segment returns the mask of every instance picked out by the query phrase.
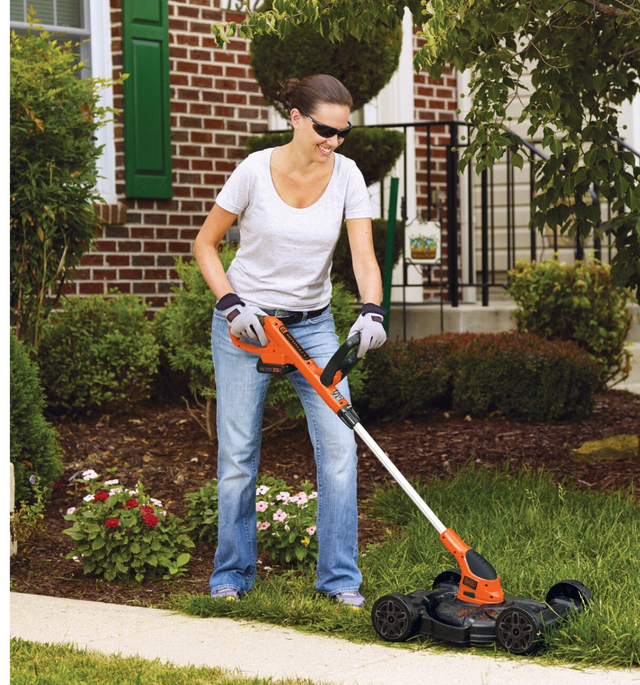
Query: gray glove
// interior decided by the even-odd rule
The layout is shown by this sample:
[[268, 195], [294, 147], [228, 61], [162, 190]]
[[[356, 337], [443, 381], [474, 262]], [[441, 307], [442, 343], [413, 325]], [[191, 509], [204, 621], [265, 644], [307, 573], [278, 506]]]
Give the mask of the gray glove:
[[387, 338], [386, 332], [383, 325], [383, 318], [386, 312], [383, 308], [372, 303], [367, 303], [363, 307], [359, 317], [351, 328], [348, 337], [352, 337], [356, 333], [360, 333], [361, 339], [356, 356], [362, 358], [369, 349], [375, 349], [383, 345]]
[[236, 293], [228, 293], [217, 302], [216, 307], [226, 318], [229, 323], [231, 333], [236, 337], [241, 338], [247, 338], [258, 342], [263, 346], [268, 345], [268, 340], [257, 315], [266, 315], [266, 313], [260, 309], [251, 305], [244, 303]]

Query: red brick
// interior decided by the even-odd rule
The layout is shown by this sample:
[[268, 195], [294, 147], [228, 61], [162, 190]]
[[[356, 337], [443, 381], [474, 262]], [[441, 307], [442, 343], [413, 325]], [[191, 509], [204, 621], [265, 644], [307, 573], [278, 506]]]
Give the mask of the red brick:
[[[228, 53], [218, 49], [219, 50], [215, 50], [213, 58], [215, 62], [222, 63], [235, 63], [235, 55], [232, 53]], [[209, 43], [209, 39], [203, 39], [203, 47], [215, 47], [215, 39], [211, 38]]]
[[[179, 33], [176, 35], [176, 39], [179, 45], [180, 44], [194, 46], [199, 46], [199, 37], [196, 35]], [[186, 29], [186, 21], [185, 24]]]
[[112, 255], [107, 255], [107, 261], [108, 265], [113, 267], [124, 266], [130, 266], [130, 258], [128, 255], [114, 254]]
[[132, 280], [138, 280], [142, 279], [143, 275], [142, 269], [133, 269], [120, 269], [119, 274], [121, 279]]
[[81, 266], [102, 266], [104, 262], [103, 255], [94, 253], [84, 254], [80, 262]]
[[217, 76], [223, 76], [223, 68], [218, 65], [214, 64], [210, 64], [200, 64], [200, 73], [205, 74]]
[[206, 62], [211, 61], [212, 57], [212, 51], [208, 50], [202, 50], [190, 49], [190, 59], [198, 61], [202, 61]]
[[164, 269], [145, 269], [144, 272], [144, 280], [154, 280], [156, 281], [161, 280], [165, 280], [167, 277], [167, 271]]
[[[117, 274], [116, 269], [94, 269], [92, 275], [94, 280], [107, 280], [116, 278]], [[77, 278], [77, 271], [76, 276]]]
[[197, 8], [181, 5], [177, 5], [177, 11], [179, 16], [194, 18], [198, 18], [200, 13]]
[[198, 90], [187, 88], [177, 88], [177, 98], [185, 100], [199, 100], [200, 95]]
[[221, 119], [204, 119], [204, 128], [209, 129], [219, 130], [225, 128], [225, 121]]
[[195, 170], [204, 171], [213, 170], [213, 164], [211, 160], [197, 159], [192, 160], [192, 168]]
[[[175, 65], [174, 70], [175, 71], [187, 73], [198, 73], [198, 65], [187, 59], [182, 60], [178, 60]], [[172, 80], [173, 83], [173, 77]]]
[[[104, 294], [105, 290], [104, 288], [104, 284], [96, 282], [88, 281], [90, 282], [83, 282], [79, 283], [79, 294], [85, 295]], [[77, 272], [76, 274], [76, 280], [77, 278]]]
[[197, 33], [204, 34], [210, 37], [211, 33], [211, 24], [207, 23], [198, 22], [192, 21], [189, 26], [189, 30], [193, 33]]
[[176, 254], [184, 254], [192, 252], [192, 247], [189, 243], [183, 242], [170, 242], [169, 245], [169, 252]]
[[174, 239], [178, 237], [178, 230], [174, 228], [158, 228], [157, 231], [157, 238], [165, 240], [170, 239]]
[[199, 232], [199, 228], [192, 228], [188, 229], [180, 229], [180, 238], [183, 240], [194, 241]]
[[111, 240], [107, 241], [108, 240], [98, 240], [96, 245], [97, 249], [103, 252], [116, 252], [116, 242]]
[[191, 134], [191, 142], [196, 143], [211, 144], [213, 138], [212, 134], [200, 131], [193, 131]]
[[143, 281], [133, 282], [133, 293], [138, 294], [147, 294], [156, 292], [156, 286], [154, 282], [148, 283]]
[[167, 253], [167, 246], [166, 242], [161, 242], [145, 241], [144, 248], [144, 253]]
[[213, 82], [212, 78], [204, 77], [201, 76], [197, 77], [192, 77], [191, 82], [191, 86], [204, 89], [210, 89], [212, 86], [212, 82]]
[[227, 79], [215, 79], [215, 88], [219, 90], [228, 91], [233, 91], [237, 90], [238, 86], [237, 82], [235, 80]]
[[132, 266], [144, 267], [155, 266], [155, 257], [151, 255], [132, 255], [131, 262]]
[[212, 105], [204, 103], [193, 103], [189, 103], [189, 112], [192, 114], [196, 114], [201, 115], [210, 116], [212, 112]]
[[188, 53], [187, 49], [175, 46], [171, 46], [169, 50], [169, 54], [170, 58], [177, 59], [181, 59], [186, 60], [188, 57]]

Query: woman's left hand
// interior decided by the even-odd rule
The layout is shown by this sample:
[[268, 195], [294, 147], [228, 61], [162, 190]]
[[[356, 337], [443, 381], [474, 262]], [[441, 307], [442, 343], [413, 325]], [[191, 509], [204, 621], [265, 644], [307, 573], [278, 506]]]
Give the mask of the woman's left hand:
[[371, 349], [375, 349], [383, 345], [387, 338], [386, 332], [383, 325], [384, 316], [386, 312], [383, 308], [372, 303], [367, 303], [363, 307], [359, 317], [351, 328], [348, 337], [352, 337], [355, 333], [360, 333], [361, 338], [359, 347], [356, 355], [361, 358]]

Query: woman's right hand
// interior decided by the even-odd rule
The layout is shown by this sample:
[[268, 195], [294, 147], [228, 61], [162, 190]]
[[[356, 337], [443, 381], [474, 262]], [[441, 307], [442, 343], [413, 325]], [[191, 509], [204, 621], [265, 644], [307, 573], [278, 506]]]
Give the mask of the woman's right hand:
[[266, 315], [266, 313], [257, 307], [244, 303], [236, 293], [228, 293], [219, 300], [215, 307], [226, 317], [230, 327], [230, 331], [235, 337], [242, 338], [247, 338], [258, 342], [263, 346], [268, 345], [268, 340], [258, 317], [260, 315]]

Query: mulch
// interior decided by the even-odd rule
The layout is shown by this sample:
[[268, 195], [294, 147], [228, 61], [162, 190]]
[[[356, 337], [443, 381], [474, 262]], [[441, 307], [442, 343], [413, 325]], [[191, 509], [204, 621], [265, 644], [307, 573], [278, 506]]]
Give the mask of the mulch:
[[[79, 420], [54, 420], [64, 454], [65, 474], [56, 485], [39, 532], [21, 545], [11, 564], [11, 582], [13, 591], [124, 604], [166, 606], [171, 594], [186, 592], [208, 592], [208, 577], [212, 569], [213, 547], [197, 542], [186, 574], [178, 579], [137, 584], [110, 582], [84, 575], [80, 564], [64, 557], [72, 550], [71, 539], [61, 532], [70, 525], [62, 517], [69, 507], [78, 505], [84, 492], [68, 479], [76, 472], [92, 467], [106, 480], [106, 469], [117, 469], [109, 478], [117, 478], [124, 486], [133, 487], [140, 478], [151, 495], [161, 501], [170, 512], [182, 517], [186, 514], [184, 497], [216, 477], [216, 441], [207, 439], [199, 409], [174, 402], [144, 404], [123, 415], [107, 415]], [[593, 416], [577, 421], [531, 423], [494, 416], [481, 420], [453, 412], [436, 410], [408, 419], [362, 423], [409, 481], [448, 477], [471, 460], [485, 469], [501, 468], [508, 462], [511, 469], [544, 469], [556, 480], [569, 479], [580, 489], [616, 490], [640, 483], [640, 459], [594, 464], [572, 462], [570, 451], [591, 440], [640, 431], [640, 396], [621, 390], [609, 390], [597, 396]], [[312, 451], [304, 422], [284, 422], [264, 433], [260, 473], [282, 478], [295, 488], [295, 483], [316, 477]], [[364, 502], [376, 485], [390, 481], [386, 470], [363, 445], [359, 451], [359, 497]], [[360, 513], [360, 537], [362, 545], [378, 540], [387, 526]], [[278, 423], [268, 416], [264, 424]]]

